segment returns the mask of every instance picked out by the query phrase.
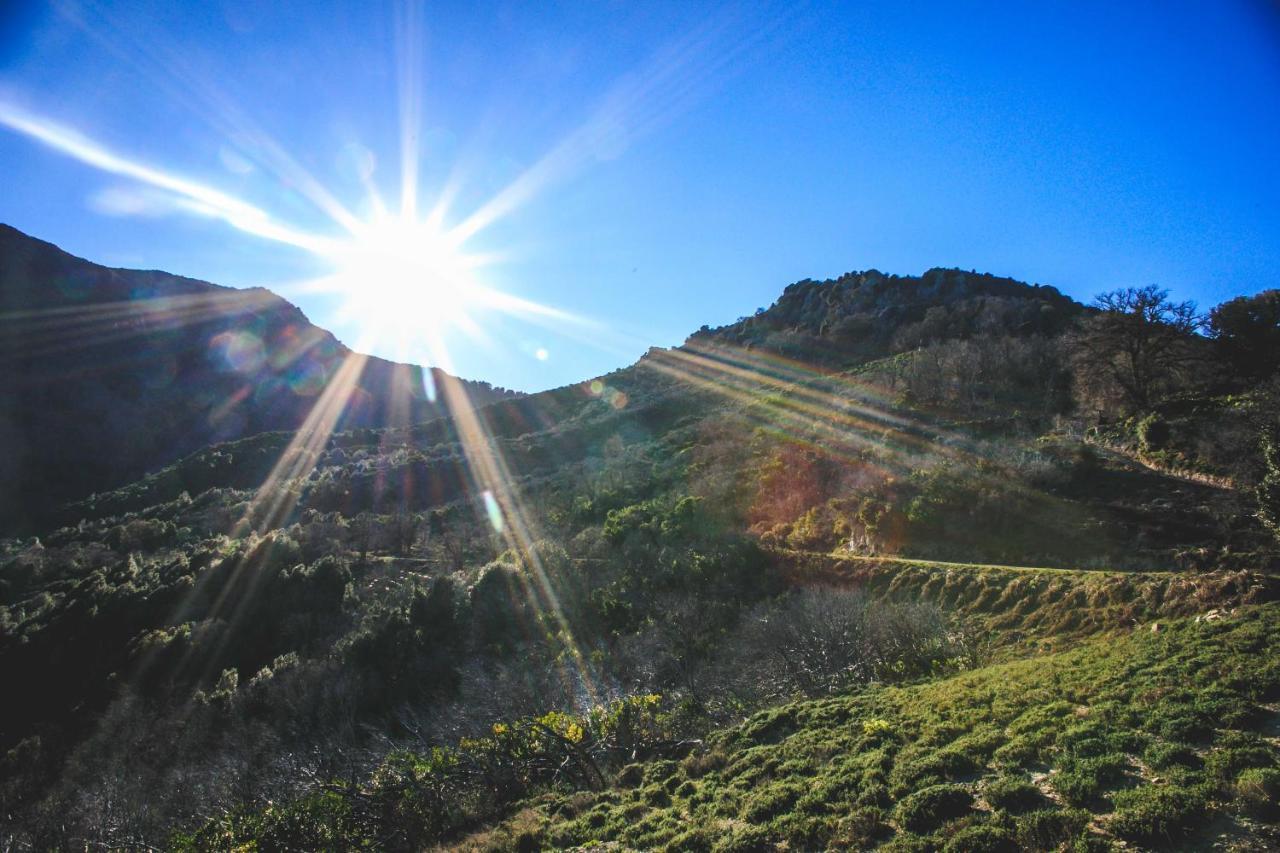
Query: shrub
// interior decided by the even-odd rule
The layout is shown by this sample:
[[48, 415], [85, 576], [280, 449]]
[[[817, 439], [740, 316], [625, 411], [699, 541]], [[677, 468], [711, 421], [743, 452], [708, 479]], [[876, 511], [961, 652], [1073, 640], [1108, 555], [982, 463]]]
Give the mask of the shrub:
[[1003, 777], [994, 780], [986, 785], [983, 791], [984, 798], [993, 809], [1004, 810], [1015, 814], [1032, 810], [1045, 804], [1045, 798], [1038, 788], [1026, 780], [1015, 777]]
[[955, 834], [944, 847], [945, 853], [1013, 853], [1019, 849], [1016, 840], [1011, 832], [1005, 828], [989, 824], [980, 824], [966, 827]]
[[1052, 777], [1052, 784], [1055, 790], [1073, 805], [1084, 805], [1094, 801], [1106, 790], [1114, 786], [1124, 778], [1124, 773], [1128, 763], [1123, 755], [1113, 754], [1067, 761], [1059, 772]]
[[1056, 850], [1065, 843], [1079, 836], [1089, 824], [1090, 816], [1087, 811], [1072, 809], [1039, 809], [1017, 817], [1017, 841], [1024, 849], [1039, 850]]
[[728, 762], [728, 754], [721, 748], [717, 748], [707, 751], [693, 752], [681, 761], [681, 766], [687, 776], [694, 779], [700, 778], [708, 773], [723, 769]]
[[895, 765], [890, 777], [895, 793], [902, 793], [916, 786], [922, 781], [931, 779], [940, 782], [944, 780], [953, 781], [978, 771], [981, 767], [971, 756], [957, 749], [949, 748], [929, 751], [909, 757], [904, 756]]
[[1276, 764], [1274, 752], [1260, 740], [1253, 744], [1234, 746], [1215, 750], [1208, 755], [1205, 762], [1205, 771], [1220, 782], [1230, 782], [1244, 769], [1272, 767]]
[[704, 827], [694, 827], [677, 836], [670, 841], [669, 849], [685, 851], [692, 853], [708, 853], [713, 849], [715, 836], [711, 831]]
[[870, 739], [875, 739], [890, 734], [892, 730], [892, 726], [888, 721], [878, 718], [866, 720], [862, 723], [862, 731], [864, 736]]
[[1202, 760], [1192, 747], [1186, 744], [1174, 742], [1175, 743], [1159, 743], [1151, 745], [1143, 754], [1143, 759], [1147, 765], [1156, 770], [1165, 770], [1172, 767], [1198, 768], [1203, 764]]
[[1190, 789], [1166, 785], [1147, 785], [1119, 793], [1115, 796], [1116, 810], [1108, 825], [1115, 834], [1130, 840], [1156, 844], [1170, 842], [1182, 837], [1207, 818], [1209, 811], [1208, 799], [1203, 789]]
[[1153, 413], [1139, 421], [1137, 425], [1137, 435], [1141, 452], [1147, 454], [1164, 449], [1169, 443], [1171, 436], [1171, 429], [1169, 424]]
[[1006, 743], [1008, 739], [1004, 734], [993, 729], [979, 729], [953, 741], [951, 748], [959, 751], [983, 763], [992, 756], [996, 750]]
[[742, 811], [742, 818], [753, 823], [763, 823], [778, 815], [788, 811], [804, 792], [804, 786], [798, 783], [781, 783], [768, 786], [753, 793], [745, 802]]
[[947, 821], [961, 816], [969, 811], [974, 797], [962, 786], [947, 784], [941, 784], [928, 787], [914, 793], [902, 800], [895, 810], [895, 818], [899, 825], [912, 832], [929, 832]]
[[1213, 726], [1203, 718], [1188, 712], [1174, 712], [1167, 715], [1156, 716], [1147, 724], [1162, 738], [1169, 741], [1197, 742], [1206, 740], [1212, 735]]
[[643, 782], [644, 774], [644, 768], [643, 764], [633, 763], [625, 766], [620, 770], [616, 778], [615, 783], [619, 788], [632, 788], [637, 787]]
[[765, 828], [747, 825], [738, 825], [732, 833], [719, 839], [712, 849], [718, 853], [750, 853], [773, 848], [769, 841], [769, 834]]
[[863, 806], [854, 809], [838, 822], [835, 835], [832, 840], [837, 845], [844, 845], [851, 849], [864, 849], [873, 846], [875, 841], [888, 833], [889, 829], [884, 810], [873, 806]]
[[992, 756], [997, 765], [1012, 768], [1030, 766], [1042, 760], [1042, 746], [1037, 738], [1025, 736], [1019, 736], [995, 750]]
[[1234, 788], [1237, 802], [1246, 813], [1262, 819], [1275, 818], [1280, 812], [1280, 770], [1272, 768], [1252, 768], [1242, 772], [1236, 781]]

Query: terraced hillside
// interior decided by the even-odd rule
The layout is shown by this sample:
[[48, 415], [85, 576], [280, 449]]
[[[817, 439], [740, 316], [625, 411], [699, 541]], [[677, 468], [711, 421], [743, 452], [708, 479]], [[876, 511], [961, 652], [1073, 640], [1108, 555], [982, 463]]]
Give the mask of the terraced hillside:
[[1280, 754], [1275, 733], [1280, 716], [1280, 606], [1249, 606], [1215, 620], [1185, 619], [1087, 643], [1063, 652], [993, 666], [925, 684], [887, 688], [776, 708], [714, 737], [683, 761], [657, 761], [625, 768], [615, 789], [589, 794], [549, 795], [532, 803], [505, 824], [467, 842], [476, 847], [619, 844], [623, 847], [722, 850], [850, 848], [878, 847], [899, 850], [1104, 849], [1119, 843], [1155, 848], [1218, 845], [1236, 849], [1268, 849], [1280, 843], [1276, 799], [1280, 792]]
[[1280, 841], [1280, 606], [1270, 602], [1148, 625], [1086, 641], [1066, 651], [1016, 660], [913, 686], [889, 687], [779, 707], [713, 736], [682, 760], [663, 760], [627, 766], [608, 791], [551, 794], [531, 801], [509, 820], [462, 843], [468, 849], [597, 847], [682, 850], [857, 849], [974, 851], [1139, 848], [1273, 849]]
[[[855, 585], [879, 602], [932, 600], [946, 606], [955, 631], [981, 634], [988, 646], [965, 670], [775, 707], [695, 741], [666, 742], [665, 752], [575, 785], [564, 782], [507, 810], [507, 817], [453, 842], [459, 850], [560, 849], [774, 850], [859, 849], [972, 851], [1200, 847], [1262, 851], [1280, 842], [1280, 703], [1280, 581], [1252, 572], [1142, 574], [930, 565], [922, 561], [862, 561], [812, 555], [793, 562], [789, 579], [796, 584]], [[179, 841], [187, 849], [400, 846], [404, 827], [432, 791], [521, 722], [496, 726], [492, 743], [466, 742], [433, 757], [401, 758], [397, 774], [388, 767], [359, 786], [227, 818]], [[555, 722], [583, 755], [594, 755], [608, 734], [596, 718]], [[648, 721], [657, 730], [678, 728], [679, 710], [668, 708]], [[564, 753], [564, 743], [543, 742], [547, 757]]]

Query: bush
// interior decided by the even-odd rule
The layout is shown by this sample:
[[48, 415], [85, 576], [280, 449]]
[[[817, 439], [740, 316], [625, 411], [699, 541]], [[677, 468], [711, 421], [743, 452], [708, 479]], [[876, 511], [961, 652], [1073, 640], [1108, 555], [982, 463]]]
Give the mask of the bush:
[[1260, 740], [1253, 744], [1234, 746], [1215, 750], [1208, 755], [1205, 762], [1205, 770], [1211, 776], [1224, 783], [1230, 782], [1243, 770], [1248, 769], [1273, 767], [1276, 763], [1275, 755], [1265, 743]]
[[993, 758], [997, 765], [1012, 768], [1029, 766], [1040, 762], [1042, 758], [1043, 747], [1039, 738], [1023, 735], [1015, 738], [994, 751]]
[[749, 822], [761, 823], [788, 811], [804, 792], [805, 788], [801, 784], [789, 782], [771, 785], [756, 791], [746, 800], [742, 812], [742, 817]]
[[1170, 842], [1183, 837], [1207, 819], [1210, 809], [1206, 793], [1201, 789], [1189, 789], [1166, 785], [1147, 785], [1119, 793], [1115, 796], [1116, 810], [1108, 825], [1115, 834], [1130, 840], [1156, 844]]
[[874, 846], [875, 841], [888, 833], [887, 816], [883, 809], [872, 806], [862, 806], [854, 809], [838, 822], [835, 836], [832, 840], [834, 844], [842, 844], [851, 849], [864, 849]]
[[1090, 814], [1082, 810], [1039, 809], [1017, 817], [1017, 841], [1024, 849], [1039, 850], [1056, 850], [1065, 843], [1080, 836], [1090, 822]]
[[983, 791], [984, 798], [993, 809], [1008, 811], [1015, 814], [1032, 810], [1045, 805], [1045, 798], [1038, 788], [1025, 780], [1017, 777], [1001, 777], [987, 784]]
[[1114, 786], [1122, 780], [1128, 763], [1123, 755], [1114, 754], [1068, 761], [1052, 779], [1053, 788], [1073, 805], [1085, 805], [1098, 799], [1104, 791]]
[[1139, 447], [1142, 453], [1149, 454], [1167, 447], [1171, 437], [1171, 429], [1168, 423], [1154, 414], [1150, 414], [1137, 423], [1137, 434], [1139, 442]]
[[1168, 741], [1199, 742], [1209, 739], [1213, 732], [1213, 725], [1201, 716], [1185, 711], [1175, 711], [1153, 717], [1148, 723], [1148, 727], [1155, 731], [1160, 737]]
[[1202, 760], [1192, 747], [1186, 744], [1175, 742], [1171, 743], [1158, 743], [1151, 746], [1144, 752], [1143, 759], [1147, 765], [1156, 770], [1165, 770], [1173, 767], [1198, 768], [1203, 764]]
[[947, 821], [961, 816], [969, 811], [973, 802], [973, 796], [964, 787], [948, 784], [941, 784], [928, 787], [914, 793], [902, 800], [895, 810], [895, 819], [901, 827], [913, 832], [926, 832], [931, 831]]
[[1237, 802], [1244, 812], [1258, 818], [1270, 819], [1280, 815], [1280, 770], [1272, 768], [1254, 768], [1243, 771], [1236, 781], [1234, 788]]
[[945, 853], [1013, 853], [1019, 849], [1018, 845], [1013, 835], [1007, 829], [989, 824], [980, 824], [966, 827], [955, 834], [948, 842], [944, 848]]
[[924, 780], [945, 781], [954, 781], [979, 771], [981, 766], [969, 755], [951, 747], [937, 750], [933, 750], [907, 758], [901, 758], [895, 766], [890, 778], [895, 793], [902, 793], [915, 787]]

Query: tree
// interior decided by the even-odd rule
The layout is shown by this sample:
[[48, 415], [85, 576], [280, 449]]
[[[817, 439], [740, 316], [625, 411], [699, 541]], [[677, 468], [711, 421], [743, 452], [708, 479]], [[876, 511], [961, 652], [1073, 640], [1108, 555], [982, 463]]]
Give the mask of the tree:
[[1186, 376], [1196, 357], [1194, 336], [1203, 324], [1193, 301], [1173, 302], [1166, 290], [1149, 285], [1141, 288], [1124, 288], [1101, 294], [1094, 302], [1100, 312], [1086, 320], [1076, 340], [1076, 360], [1084, 390], [1101, 403], [1115, 402], [1128, 411], [1147, 410]]
[[1275, 428], [1265, 428], [1261, 434], [1260, 441], [1265, 467], [1265, 473], [1255, 492], [1258, 503], [1258, 518], [1271, 533], [1280, 539], [1280, 436]]
[[1280, 288], [1261, 292], [1251, 297], [1241, 296], [1220, 304], [1211, 311], [1208, 320], [1209, 333], [1217, 345], [1224, 360], [1238, 377], [1249, 379], [1263, 379], [1275, 373], [1280, 367]]
[[404, 556], [410, 552], [415, 541], [422, 521], [422, 516], [411, 512], [402, 504], [391, 517], [391, 531], [394, 549], [397, 556]]
[[365, 511], [358, 514], [351, 522], [349, 526], [349, 534], [351, 538], [351, 545], [359, 553], [358, 564], [362, 566], [366, 565], [373, 534], [373, 518], [369, 512]]

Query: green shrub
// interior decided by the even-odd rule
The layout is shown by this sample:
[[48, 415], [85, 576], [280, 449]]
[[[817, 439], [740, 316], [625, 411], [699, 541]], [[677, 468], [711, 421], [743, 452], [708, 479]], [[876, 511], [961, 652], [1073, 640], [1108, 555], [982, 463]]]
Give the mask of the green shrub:
[[738, 825], [729, 835], [721, 837], [712, 848], [717, 853], [758, 853], [758, 851], [773, 849], [768, 831], [761, 827], [746, 825]]
[[1173, 742], [1152, 744], [1143, 754], [1143, 761], [1153, 769], [1162, 771], [1174, 767], [1184, 767], [1194, 769], [1202, 766], [1203, 761], [1190, 745], [1182, 743]]
[[1202, 789], [1190, 789], [1167, 785], [1145, 785], [1138, 788], [1118, 793], [1115, 797], [1116, 811], [1110, 820], [1109, 827], [1116, 835], [1131, 840], [1153, 844], [1168, 843], [1183, 837], [1198, 825], [1202, 825], [1208, 818], [1210, 808], [1206, 792]]
[[1261, 819], [1272, 819], [1280, 814], [1280, 770], [1272, 768], [1253, 768], [1242, 771], [1235, 783], [1234, 790], [1237, 802], [1246, 813]]
[[940, 784], [928, 787], [914, 793], [902, 800], [895, 810], [895, 819], [901, 827], [913, 832], [929, 832], [947, 821], [961, 816], [969, 811], [973, 802], [973, 796], [962, 786], [947, 784]]
[[1166, 448], [1171, 438], [1172, 431], [1169, 423], [1153, 413], [1148, 415], [1137, 423], [1136, 429], [1140, 451], [1144, 454], [1149, 454]]
[[1080, 836], [1090, 822], [1090, 814], [1082, 810], [1070, 809], [1039, 809], [1017, 817], [1016, 823], [1016, 835], [1018, 843], [1026, 850], [1057, 850], [1065, 843]]
[[1066, 761], [1059, 773], [1053, 775], [1051, 784], [1062, 797], [1074, 805], [1085, 805], [1095, 801], [1106, 791], [1123, 780], [1128, 761], [1123, 755], [1114, 754]]
[[863, 849], [874, 846], [874, 842], [889, 833], [890, 829], [887, 822], [887, 815], [883, 809], [873, 806], [862, 806], [852, 810], [849, 814], [839, 820], [832, 841], [837, 844], [853, 849]]
[[643, 764], [634, 763], [627, 765], [620, 770], [615, 780], [618, 787], [623, 788], [632, 788], [637, 787], [643, 782], [645, 769]]
[[1026, 780], [1015, 777], [1002, 777], [989, 782], [983, 790], [983, 797], [993, 809], [1008, 811], [1015, 814], [1032, 810], [1045, 804], [1045, 798], [1038, 788]]
[[684, 758], [681, 762], [681, 766], [687, 776], [693, 779], [697, 779], [711, 772], [723, 769], [728, 762], [728, 755], [721, 747], [707, 751], [701, 751], [692, 753]]
[[716, 836], [712, 831], [704, 827], [694, 827], [673, 838], [666, 849], [682, 851], [689, 851], [689, 853], [710, 853], [714, 846]]
[[962, 751], [949, 747], [944, 749], [934, 750], [900, 759], [895, 765], [890, 776], [891, 787], [895, 793], [902, 794], [928, 780], [936, 782], [955, 781], [978, 771], [981, 767], [974, 758]]
[[1213, 734], [1213, 726], [1209, 721], [1195, 714], [1184, 711], [1180, 711], [1154, 717], [1148, 724], [1161, 738], [1170, 741], [1200, 742], [1208, 739]]
[[1205, 760], [1205, 769], [1208, 774], [1221, 782], [1230, 782], [1244, 769], [1273, 767], [1277, 764], [1274, 751], [1259, 738], [1250, 743], [1241, 737], [1228, 742], [1234, 744], [1212, 751]]
[[984, 761], [990, 758], [994, 752], [1008, 741], [1007, 737], [1002, 733], [993, 729], [979, 729], [957, 739], [952, 743], [951, 748], [969, 756], [978, 761]]
[[1019, 848], [1014, 835], [1008, 830], [1002, 827], [989, 824], [979, 824], [966, 827], [953, 835], [944, 848], [945, 853], [1015, 853]]
[[763, 823], [778, 815], [787, 812], [806, 790], [804, 785], [796, 782], [790, 782], [770, 785], [754, 792], [746, 799], [741, 811], [742, 818], [753, 823]]
[[1030, 766], [1038, 763], [1043, 759], [1042, 745], [1039, 738], [1031, 737], [1023, 735], [1015, 738], [995, 750], [992, 757], [996, 764], [1005, 767], [1013, 768]]

